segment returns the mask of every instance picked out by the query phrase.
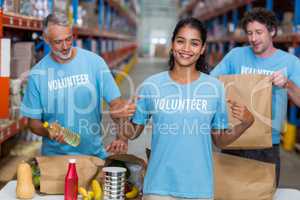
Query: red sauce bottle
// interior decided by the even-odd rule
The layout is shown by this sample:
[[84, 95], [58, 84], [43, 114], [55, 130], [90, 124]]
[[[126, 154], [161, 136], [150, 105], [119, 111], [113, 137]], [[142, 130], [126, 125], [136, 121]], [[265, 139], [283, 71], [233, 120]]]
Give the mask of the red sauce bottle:
[[69, 159], [68, 171], [65, 178], [65, 185], [64, 200], [77, 200], [78, 190], [78, 176], [76, 170], [76, 159]]

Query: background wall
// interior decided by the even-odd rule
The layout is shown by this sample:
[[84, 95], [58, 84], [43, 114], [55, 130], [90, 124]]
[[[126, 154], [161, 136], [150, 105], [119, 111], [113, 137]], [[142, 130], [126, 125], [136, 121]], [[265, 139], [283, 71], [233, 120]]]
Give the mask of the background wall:
[[[178, 17], [178, 10], [177, 5], [178, 5], [176, 0], [141, 0], [141, 17], [139, 22], [138, 35], [138, 43], [141, 44], [140, 49], [140, 54], [148, 56], [154, 56], [155, 52], [155, 46], [160, 46], [160, 51], [163, 48], [168, 48], [173, 29], [177, 21]], [[162, 45], [156, 45], [160, 43]]]

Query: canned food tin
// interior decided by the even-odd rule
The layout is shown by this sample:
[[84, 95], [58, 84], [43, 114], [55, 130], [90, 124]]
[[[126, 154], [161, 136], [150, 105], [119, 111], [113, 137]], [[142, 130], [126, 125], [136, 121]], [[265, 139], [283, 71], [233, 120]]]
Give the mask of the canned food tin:
[[121, 177], [125, 176], [126, 170], [126, 168], [118, 167], [106, 167], [101, 170], [103, 171], [105, 176], [118, 177], [120, 177], [121, 175]]

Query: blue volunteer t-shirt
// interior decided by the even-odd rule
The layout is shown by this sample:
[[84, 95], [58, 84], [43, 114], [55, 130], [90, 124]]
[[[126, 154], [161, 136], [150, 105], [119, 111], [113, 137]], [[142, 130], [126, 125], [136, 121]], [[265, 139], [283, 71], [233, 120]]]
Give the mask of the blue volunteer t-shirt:
[[152, 117], [153, 132], [152, 137], [151, 154], [144, 182], [143, 194], [169, 195], [184, 198], [212, 198], [214, 191], [212, 153], [212, 146], [211, 129], [226, 129], [228, 124], [226, 104], [223, 85], [218, 80], [203, 73], [200, 75], [199, 79], [189, 84], [179, 84], [171, 79], [168, 72], [163, 72], [146, 79], [141, 86], [139, 92], [139, 99], [137, 103], [137, 110], [133, 118], [133, 122], [140, 125], [146, 125], [149, 119]]
[[66, 144], [62, 144], [43, 136], [42, 151], [42, 155], [62, 155], [66, 154], [73, 155], [81, 154], [98, 156], [103, 159], [107, 156], [102, 143], [101, 126], [101, 113], [102, 99], [109, 103], [112, 100], [119, 97], [120, 93], [118, 88], [105, 61], [97, 55], [91, 52], [77, 47], [77, 55], [68, 63], [64, 64], [60, 64], [54, 61], [49, 54], [38, 63], [34, 67], [31, 71], [28, 80], [28, 84], [21, 108], [22, 115], [33, 119], [37, 119], [43, 121], [53, 122], [57, 121], [58, 123], [76, 133], [80, 134], [81, 140], [79, 146], [75, 147]]
[[[257, 57], [249, 46], [244, 47], [238, 47], [231, 50], [223, 59], [213, 70], [210, 74], [216, 77], [221, 75], [234, 74], [256, 74], [271, 75], [274, 71], [282, 70], [284, 74], [288, 79], [292, 81], [299, 87], [300, 85], [300, 60], [295, 56], [281, 50], [277, 50], [271, 57], [263, 58]], [[287, 90], [279, 87], [273, 86], [272, 93], [272, 138], [273, 144], [280, 144], [280, 133], [283, 127], [284, 122], [286, 117], [287, 105]]]

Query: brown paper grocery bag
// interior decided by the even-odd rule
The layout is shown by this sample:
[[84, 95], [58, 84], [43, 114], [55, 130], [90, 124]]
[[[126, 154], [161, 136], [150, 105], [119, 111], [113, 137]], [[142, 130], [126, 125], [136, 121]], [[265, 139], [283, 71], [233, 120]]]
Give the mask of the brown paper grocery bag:
[[[131, 179], [131, 181], [136, 181], [136, 183], [132, 182], [130, 183], [133, 184], [141, 191], [142, 191], [144, 179], [146, 172], [147, 166], [147, 162], [141, 158], [138, 157], [134, 155], [128, 154], [116, 154], [108, 157], [106, 160], [105, 166], [111, 166], [112, 162], [115, 161], [121, 161], [127, 164], [128, 164], [139, 165], [141, 170], [137, 172], [136, 170], [130, 172], [130, 174], [134, 174], [133, 179]], [[135, 198], [131, 200], [141, 200], [142, 198], [142, 196], [140, 192], [139, 195]], [[130, 167], [127, 166], [130, 171]], [[130, 177], [129, 179], [128, 177], [128, 181], [130, 181]]]
[[214, 165], [215, 187], [215, 200], [272, 200], [273, 196], [275, 192], [275, 165], [273, 164], [258, 161], [225, 154], [218, 153], [214, 153]]
[[[271, 117], [272, 101], [272, 83], [268, 80], [266, 76], [262, 75], [225, 75], [218, 78], [224, 83], [226, 92], [226, 98], [246, 105], [255, 118], [255, 122], [243, 133], [243, 135], [234, 142], [226, 147], [224, 149], [261, 149], [268, 148], [272, 147], [272, 121]], [[228, 109], [230, 126], [232, 127], [240, 122], [232, 117], [230, 109]]]
[[63, 194], [64, 192], [65, 175], [66, 175], [68, 168], [68, 161], [71, 157], [76, 159], [76, 168], [79, 182], [79, 186], [86, 188], [90, 185], [91, 180], [95, 178], [99, 179], [100, 174], [101, 170], [105, 163], [105, 161], [99, 158], [90, 156], [67, 156], [49, 156], [51, 157], [45, 156], [37, 157], [36, 160], [37, 160], [41, 175], [40, 180], [40, 192], [47, 194]]
[[145, 172], [147, 167], [147, 162], [144, 160], [143, 159], [131, 154], [116, 154], [112, 155], [109, 155], [111, 156], [107, 157], [105, 164], [105, 166], [109, 165], [113, 160], [117, 160], [122, 161], [128, 163], [136, 164], [142, 166], [142, 168], [143, 168]]

